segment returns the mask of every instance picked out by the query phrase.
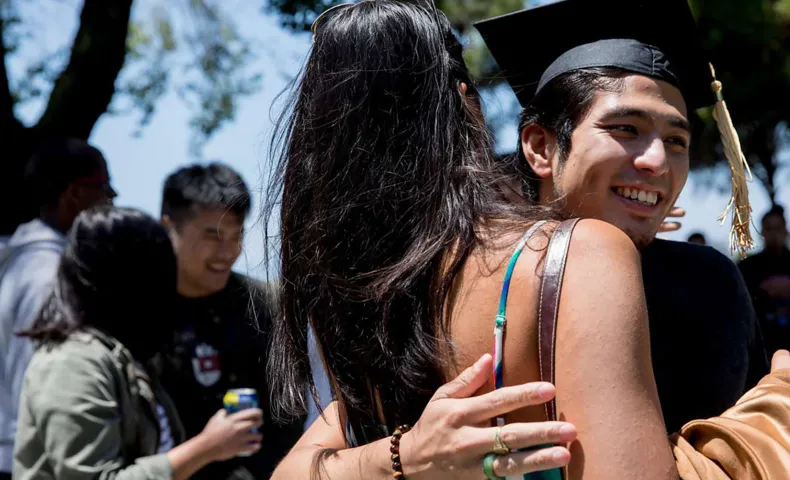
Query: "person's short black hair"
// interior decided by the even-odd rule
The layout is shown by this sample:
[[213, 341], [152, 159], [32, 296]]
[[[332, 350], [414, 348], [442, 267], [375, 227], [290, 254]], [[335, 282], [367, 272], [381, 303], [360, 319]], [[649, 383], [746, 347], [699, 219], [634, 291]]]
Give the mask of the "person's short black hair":
[[227, 210], [237, 215], [242, 222], [247, 218], [251, 208], [251, 197], [250, 192], [241, 175], [226, 165], [215, 162], [207, 165], [194, 164], [179, 169], [168, 176], [164, 183], [161, 212], [162, 216], [167, 216], [177, 225], [181, 224], [197, 213], [200, 208], [217, 208]]
[[34, 153], [28, 161], [25, 170], [25, 180], [29, 189], [32, 201], [38, 208], [50, 206], [54, 206], [65, 191], [76, 180], [96, 174], [97, 170], [106, 163], [101, 151], [82, 140], [74, 138], [60, 138], [47, 141]]
[[695, 240], [700, 240], [704, 243], [706, 243], [706, 237], [700, 232], [696, 232], [689, 235], [688, 240], [686, 241], [691, 242]]
[[784, 209], [781, 205], [775, 204], [768, 210], [770, 211], [766, 212], [762, 218], [761, 223], [764, 224], [767, 219], [772, 216], [776, 216], [780, 218], [786, 225], [786, 219], [784, 213]]

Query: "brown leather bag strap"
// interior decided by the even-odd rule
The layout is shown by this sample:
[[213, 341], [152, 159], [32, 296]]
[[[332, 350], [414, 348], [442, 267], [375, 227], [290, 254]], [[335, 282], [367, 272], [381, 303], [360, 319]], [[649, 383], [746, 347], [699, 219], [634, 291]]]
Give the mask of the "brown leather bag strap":
[[[555, 383], [555, 358], [556, 330], [561, 288], [572, 232], [579, 219], [562, 221], [555, 230], [550, 240], [546, 254], [539, 298], [538, 327], [538, 341], [540, 376], [542, 381]], [[545, 404], [547, 419], [551, 421], [556, 421], [556, 404], [553, 400]]]

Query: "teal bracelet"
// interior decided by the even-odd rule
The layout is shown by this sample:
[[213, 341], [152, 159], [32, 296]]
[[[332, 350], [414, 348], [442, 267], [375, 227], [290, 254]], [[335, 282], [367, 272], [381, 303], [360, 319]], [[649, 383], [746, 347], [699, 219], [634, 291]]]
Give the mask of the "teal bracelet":
[[484, 458], [483, 465], [483, 471], [486, 476], [488, 480], [506, 480], [506, 478], [497, 476], [494, 472], [494, 462], [497, 456], [495, 453], [490, 453]]

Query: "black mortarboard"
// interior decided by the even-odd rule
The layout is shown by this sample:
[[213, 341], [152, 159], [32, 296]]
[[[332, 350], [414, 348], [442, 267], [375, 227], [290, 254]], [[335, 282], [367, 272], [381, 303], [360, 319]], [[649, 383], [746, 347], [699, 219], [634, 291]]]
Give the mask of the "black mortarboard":
[[713, 105], [717, 100], [710, 87], [712, 79], [708, 64], [702, 49], [695, 21], [686, 0], [565, 0], [482, 21], [475, 25], [522, 105], [526, 105], [537, 91], [552, 79], [564, 73], [586, 67], [614, 67], [664, 80], [680, 88], [689, 107], [695, 109]]
[[680, 89], [690, 110], [714, 106], [714, 117], [719, 128], [733, 179], [733, 192], [730, 204], [720, 219], [733, 211], [733, 228], [731, 232], [731, 247], [744, 251], [754, 246], [749, 232], [751, 208], [748, 201], [746, 173], [749, 169], [721, 93], [722, 85], [713, 78], [713, 70], [705, 56], [696, 23], [686, 0], [562, 0], [557, 2], [485, 20], [475, 24], [522, 106], [528, 105], [537, 92], [553, 79], [565, 73], [584, 68], [599, 67], [612, 67], [666, 81]]

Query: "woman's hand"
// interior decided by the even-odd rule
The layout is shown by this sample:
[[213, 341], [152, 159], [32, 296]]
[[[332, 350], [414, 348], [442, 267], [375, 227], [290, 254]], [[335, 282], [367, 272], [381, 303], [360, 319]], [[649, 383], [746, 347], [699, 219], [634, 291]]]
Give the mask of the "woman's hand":
[[[444, 478], [458, 480], [473, 479], [478, 480], [483, 477], [483, 459], [493, 451], [497, 427], [490, 427], [490, 420], [523, 407], [542, 404], [552, 399], [556, 391], [552, 384], [539, 382], [504, 388], [476, 397], [471, 397], [488, 379], [492, 370], [492, 357], [488, 353], [452, 381], [439, 388], [413, 429], [402, 437], [400, 454], [405, 477], [414, 480]], [[501, 477], [517, 475], [564, 466], [570, 462], [570, 452], [565, 447], [552, 447], [533, 451], [515, 452], [515, 450], [548, 444], [572, 442], [576, 437], [576, 427], [566, 422], [541, 422], [537, 423], [513, 423], [501, 427], [501, 440], [514, 452], [497, 458], [494, 463], [494, 473]]]
[[215, 461], [222, 461], [230, 459], [240, 454], [257, 452], [261, 447], [262, 435], [253, 431], [262, 425], [263, 419], [263, 412], [259, 409], [246, 409], [230, 415], [224, 409], [218, 411], [209, 421], [199, 436], [210, 445], [210, 452]]

